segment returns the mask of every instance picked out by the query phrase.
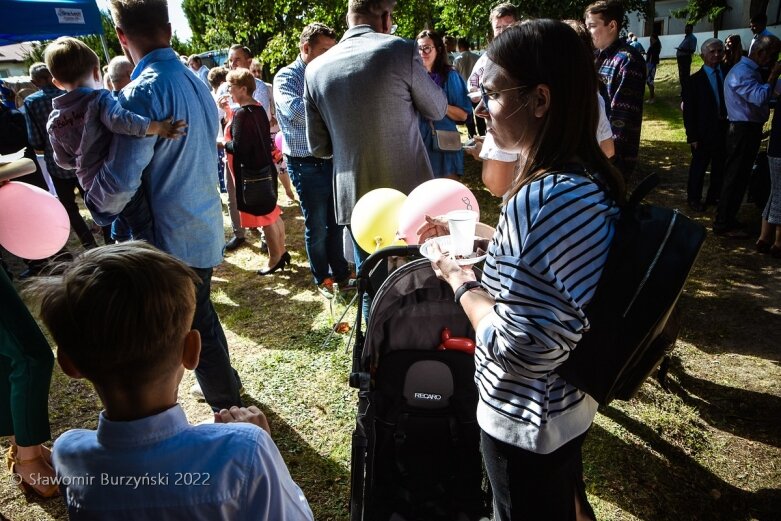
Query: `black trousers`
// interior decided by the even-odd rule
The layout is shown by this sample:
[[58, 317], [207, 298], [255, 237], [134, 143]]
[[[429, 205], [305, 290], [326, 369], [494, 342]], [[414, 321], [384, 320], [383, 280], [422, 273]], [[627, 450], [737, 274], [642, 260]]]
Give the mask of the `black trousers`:
[[727, 155], [724, 181], [713, 227], [715, 232], [725, 231], [738, 225], [736, 217], [741, 205], [749, 183], [753, 165], [760, 147], [763, 125], [759, 123], [747, 122], [731, 122], [727, 135]]
[[692, 160], [690, 165], [687, 190], [687, 201], [692, 202], [701, 202], [702, 194], [706, 172], [709, 165], [711, 169], [709, 186], [705, 200], [706, 204], [715, 204], [719, 201], [723, 184], [726, 161], [726, 136], [728, 124], [725, 120], [719, 132], [719, 138], [711, 142], [699, 142], [696, 149], [692, 148]]
[[481, 450], [494, 497], [494, 521], [576, 521], [575, 497], [579, 495], [584, 512], [596, 519], [585, 495], [581, 448], [588, 431], [549, 454], [537, 454], [500, 441], [481, 431]]
[[688, 84], [691, 72], [692, 56], [677, 56], [676, 58], [678, 69], [679, 82], [681, 87], [681, 95], [682, 95]]
[[210, 288], [213, 269], [192, 268], [203, 282], [196, 287], [196, 305], [193, 328], [199, 331], [201, 338], [201, 352], [199, 364], [194, 372], [202, 390], [207, 403], [215, 410], [242, 405], [239, 391], [241, 384], [236, 371], [232, 368], [226, 338], [215, 309], [210, 299]]
[[69, 218], [70, 224], [83, 246], [88, 247], [92, 247], [96, 246], [96, 241], [89, 228], [79, 211], [76, 201], [76, 190], [83, 195], [83, 191], [75, 177], [66, 179], [51, 176], [52, 181], [59, 200], [64, 207]]

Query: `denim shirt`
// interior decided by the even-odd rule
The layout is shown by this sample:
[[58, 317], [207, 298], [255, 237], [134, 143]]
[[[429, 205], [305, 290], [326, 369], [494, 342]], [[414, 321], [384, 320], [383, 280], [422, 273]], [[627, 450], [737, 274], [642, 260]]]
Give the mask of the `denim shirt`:
[[121, 91], [119, 101], [124, 108], [156, 121], [171, 118], [185, 120], [188, 125], [186, 137], [174, 140], [149, 136], [144, 138], [116, 135], [112, 141], [108, 160], [94, 178], [90, 186], [85, 186], [85, 201], [99, 225], [107, 225], [119, 214], [141, 185], [142, 176], [154, 223], [155, 246], [181, 259], [190, 266], [197, 268], [212, 268], [221, 262], [224, 243], [222, 216], [215, 165], [217, 161], [216, 139], [218, 130], [217, 108], [207, 87], [179, 61], [174, 51], [169, 47], [153, 50], [139, 62], [131, 75], [133, 81]]
[[258, 427], [245, 423], [190, 425], [181, 406], [176, 405], [158, 414], [132, 421], [112, 421], [100, 414], [97, 430], [75, 429], [66, 432], [56, 440], [53, 455], [59, 481], [71, 520], [109, 519], [113, 521], [179, 519], [191, 521], [306, 521], [314, 518], [302, 491], [293, 480], [276, 446], [268, 434]]
[[769, 101], [775, 89], [769, 84], [762, 81], [758, 64], [749, 58], [744, 56], [729, 72], [724, 82], [724, 94], [729, 122], [750, 122], [764, 124], [767, 120], [770, 112]]
[[63, 168], [75, 170], [81, 186], [92, 186], [92, 180], [108, 157], [110, 146], [114, 133], [144, 138], [151, 120], [123, 109], [115, 97], [107, 90], [81, 87], [56, 98], [52, 102], [53, 108], [47, 125], [47, 129], [57, 164]]

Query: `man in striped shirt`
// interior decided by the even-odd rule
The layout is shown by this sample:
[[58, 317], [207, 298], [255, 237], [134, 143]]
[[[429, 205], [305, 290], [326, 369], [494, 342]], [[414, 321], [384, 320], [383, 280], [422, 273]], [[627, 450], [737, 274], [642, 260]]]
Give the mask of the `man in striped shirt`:
[[333, 189], [333, 158], [318, 158], [311, 155], [307, 142], [305, 113], [303, 96], [304, 92], [305, 71], [307, 64], [327, 51], [336, 44], [336, 34], [331, 28], [319, 23], [313, 23], [305, 26], [300, 38], [300, 55], [293, 63], [281, 69], [274, 78], [273, 91], [279, 125], [285, 139], [283, 145], [288, 171], [299, 195], [305, 226], [305, 246], [315, 284], [324, 296], [331, 297], [334, 281], [341, 286], [347, 283], [350, 275], [348, 265], [343, 253], [343, 227], [337, 224], [335, 215]]

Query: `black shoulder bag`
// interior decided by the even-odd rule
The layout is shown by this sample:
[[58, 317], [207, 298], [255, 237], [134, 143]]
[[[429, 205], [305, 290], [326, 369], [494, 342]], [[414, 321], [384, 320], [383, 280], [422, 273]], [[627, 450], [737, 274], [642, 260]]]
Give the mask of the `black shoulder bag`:
[[[274, 162], [270, 162], [266, 165], [261, 167], [251, 167], [241, 163], [240, 165], [242, 201], [248, 212], [257, 215], [266, 215], [276, 208], [278, 194], [277, 171]], [[257, 122], [253, 111], [247, 109], [251, 116], [256, 127], [263, 151], [264, 157], [270, 157], [270, 152], [267, 148], [264, 136]]]

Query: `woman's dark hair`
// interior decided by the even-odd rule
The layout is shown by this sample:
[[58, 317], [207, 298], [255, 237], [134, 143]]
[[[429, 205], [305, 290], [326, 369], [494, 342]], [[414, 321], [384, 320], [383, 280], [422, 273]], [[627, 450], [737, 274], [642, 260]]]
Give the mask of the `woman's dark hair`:
[[441, 75], [445, 80], [451, 68], [448, 62], [448, 56], [443, 39], [437, 32], [429, 30], [422, 30], [415, 39], [430, 38], [432, 41], [437, 54], [434, 62], [432, 65], [432, 72]]
[[550, 106], [530, 149], [522, 172], [514, 180], [509, 195], [514, 195], [524, 186], [543, 177], [553, 170], [565, 169], [574, 161], [582, 163], [585, 167], [600, 174], [602, 179], [609, 184], [612, 195], [619, 204], [624, 200], [625, 186], [622, 176], [610, 163], [598, 145], [596, 135], [599, 113], [597, 103], [597, 78], [594, 72], [593, 58], [574, 30], [560, 21], [548, 19], [527, 20], [506, 29], [490, 45], [487, 51], [489, 58], [506, 72], [511, 79], [520, 84], [533, 85], [546, 84], [550, 90]]

